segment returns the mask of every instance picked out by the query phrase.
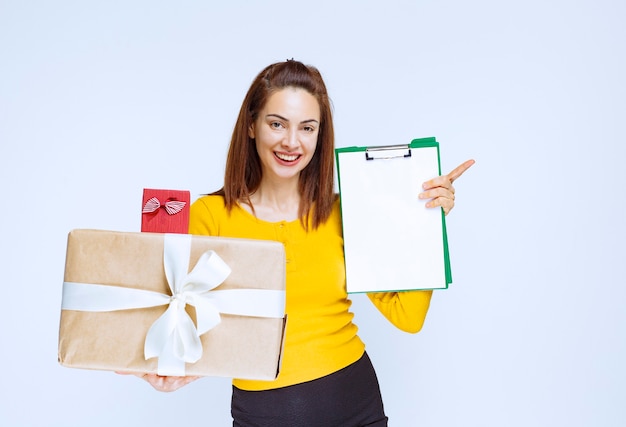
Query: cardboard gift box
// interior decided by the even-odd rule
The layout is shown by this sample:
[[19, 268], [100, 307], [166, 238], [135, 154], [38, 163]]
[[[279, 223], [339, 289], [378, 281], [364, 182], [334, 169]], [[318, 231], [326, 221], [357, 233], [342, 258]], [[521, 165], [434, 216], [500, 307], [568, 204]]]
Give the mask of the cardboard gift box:
[[181, 190], [155, 189], [143, 189], [141, 231], [146, 232], [169, 233], [180, 233], [184, 234], [188, 233], [190, 204], [190, 192]]
[[285, 326], [285, 257], [283, 245], [278, 242], [176, 234], [115, 232], [95, 230], [73, 230], [68, 237], [59, 338], [59, 362], [64, 366], [77, 368], [156, 373], [163, 375], [221, 376], [248, 379], [271, 380], [276, 378], [279, 369]]

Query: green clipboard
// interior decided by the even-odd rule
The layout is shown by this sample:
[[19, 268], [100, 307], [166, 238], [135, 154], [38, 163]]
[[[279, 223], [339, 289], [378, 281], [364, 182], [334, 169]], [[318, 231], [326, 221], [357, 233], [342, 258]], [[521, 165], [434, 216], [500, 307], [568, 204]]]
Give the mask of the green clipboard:
[[347, 286], [347, 293], [440, 289], [447, 289], [452, 280], [445, 216], [442, 209], [425, 208], [426, 200], [417, 199], [423, 182], [441, 174], [439, 144], [434, 137], [414, 139], [405, 145], [361, 146], [337, 148], [335, 152], [341, 201]]

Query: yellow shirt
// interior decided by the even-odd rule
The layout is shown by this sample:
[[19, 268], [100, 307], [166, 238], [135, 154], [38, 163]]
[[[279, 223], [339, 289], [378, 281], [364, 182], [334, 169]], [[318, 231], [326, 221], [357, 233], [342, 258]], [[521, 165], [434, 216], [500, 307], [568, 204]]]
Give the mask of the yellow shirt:
[[[315, 230], [306, 231], [299, 220], [291, 221], [269, 222], [261, 220], [239, 206], [235, 206], [229, 214], [221, 196], [203, 196], [191, 205], [189, 234], [269, 240], [279, 241], [284, 244], [286, 256], [286, 303], [287, 325], [281, 369], [278, 378], [273, 381], [232, 380], [235, 387], [246, 390], [260, 390], [277, 388], [313, 380], [332, 373], [345, 367], [359, 359], [363, 354], [365, 346], [357, 335], [357, 327], [352, 321], [353, 315], [349, 310], [351, 303], [346, 294], [344, 256], [339, 204], [336, 202], [331, 215], [327, 221]], [[420, 331], [427, 312], [432, 292], [427, 291], [404, 292], [373, 293], [367, 295], [381, 312], [400, 329], [410, 332]]]

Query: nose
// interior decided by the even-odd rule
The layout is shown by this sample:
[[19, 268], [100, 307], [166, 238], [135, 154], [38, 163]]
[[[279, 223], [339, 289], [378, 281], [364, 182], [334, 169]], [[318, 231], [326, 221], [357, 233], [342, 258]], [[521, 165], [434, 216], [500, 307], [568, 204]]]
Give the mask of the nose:
[[290, 129], [285, 136], [285, 137], [282, 142], [282, 146], [290, 150], [292, 150], [298, 147], [299, 143], [298, 138], [297, 129]]

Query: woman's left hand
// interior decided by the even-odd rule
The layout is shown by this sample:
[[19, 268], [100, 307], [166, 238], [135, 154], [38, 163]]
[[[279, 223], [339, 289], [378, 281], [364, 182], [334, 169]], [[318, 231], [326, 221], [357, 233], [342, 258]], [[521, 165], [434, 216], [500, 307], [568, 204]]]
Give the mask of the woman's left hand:
[[455, 194], [455, 190], [452, 184], [458, 178], [476, 162], [473, 160], [467, 160], [449, 173], [432, 179], [424, 183], [423, 186], [424, 192], [420, 193], [418, 197], [421, 199], [431, 199], [426, 203], [426, 207], [431, 208], [440, 206], [444, 211], [445, 216], [451, 211], [454, 206]]

